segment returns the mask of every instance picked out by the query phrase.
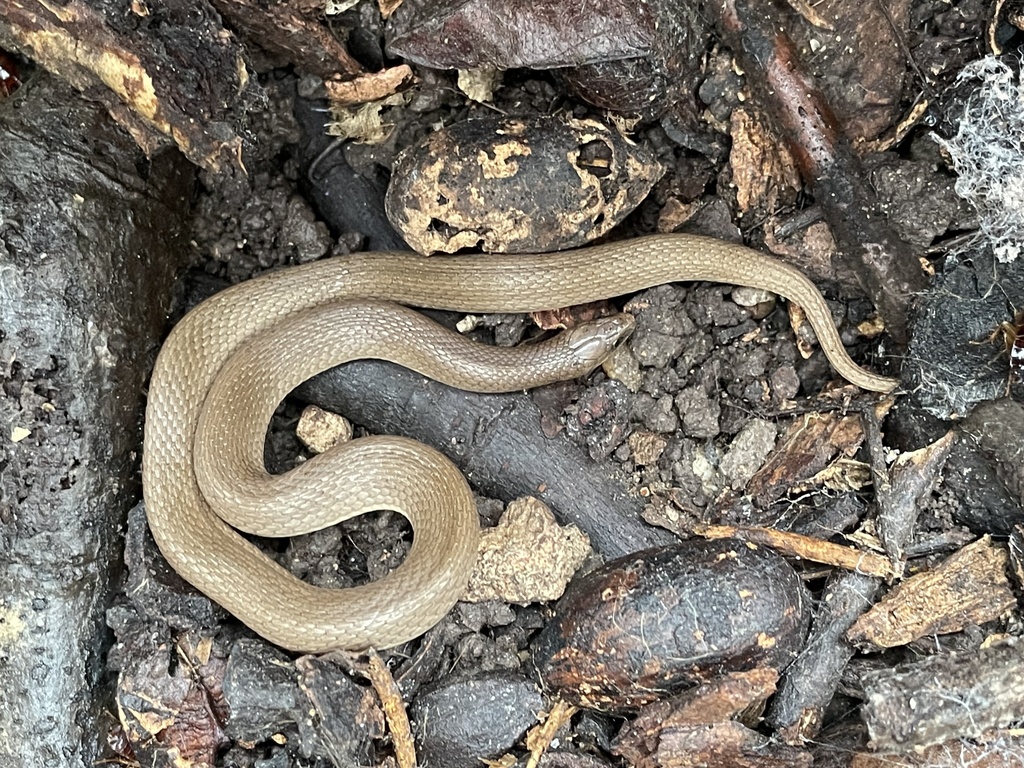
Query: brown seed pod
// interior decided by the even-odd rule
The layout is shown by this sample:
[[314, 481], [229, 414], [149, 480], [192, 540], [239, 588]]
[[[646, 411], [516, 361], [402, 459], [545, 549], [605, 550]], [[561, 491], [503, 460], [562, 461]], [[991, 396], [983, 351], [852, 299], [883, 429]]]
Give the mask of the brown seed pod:
[[647, 550], [609, 563], [580, 580], [559, 604], [558, 615], [536, 639], [533, 659], [546, 685], [559, 691], [564, 698], [587, 707], [613, 710], [640, 706], [723, 673], [762, 667], [785, 668], [799, 651], [810, 621], [810, 597], [795, 571], [781, 556], [750, 544], [726, 540], [692, 540], [666, 548]]
[[491, 252], [525, 252], [546, 251], [579, 246], [609, 231], [639, 204], [665, 171], [651, 152], [625, 138], [616, 130], [594, 120], [544, 116], [527, 118], [488, 118], [465, 121], [436, 132], [401, 153], [394, 168], [385, 203], [387, 215], [412, 248], [421, 253], [452, 252], [478, 247]]

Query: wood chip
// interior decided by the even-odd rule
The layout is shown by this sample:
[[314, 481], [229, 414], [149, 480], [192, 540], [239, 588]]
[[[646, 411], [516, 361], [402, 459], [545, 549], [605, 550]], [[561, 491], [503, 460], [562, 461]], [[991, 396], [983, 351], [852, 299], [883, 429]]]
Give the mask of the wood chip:
[[766, 736], [750, 729], [756, 724], [764, 702], [775, 690], [778, 672], [771, 668], [760, 668], [748, 671], [730, 673], [676, 697], [656, 702], [643, 708], [636, 719], [625, 726], [613, 744], [613, 751], [626, 759], [637, 768], [686, 768], [703, 765], [766, 768], [770, 766], [810, 766], [810, 752], [771, 742]]
[[834, 31], [835, 27], [817, 11], [815, 7], [805, 0], [786, 0], [792, 9], [803, 17], [806, 21], [814, 26], [827, 31]]
[[562, 700], [558, 699], [550, 710], [544, 723], [528, 732], [526, 739], [526, 743], [530, 753], [526, 768], [536, 768], [544, 754], [550, 746], [558, 731], [569, 722], [578, 709]]
[[380, 100], [397, 92], [414, 79], [413, 72], [410, 66], [404, 64], [345, 80], [338, 78], [327, 80], [324, 84], [330, 101], [335, 108], [355, 106]]
[[861, 574], [889, 578], [893, 576], [892, 568], [887, 558], [877, 554], [833, 543], [805, 535], [771, 529], [748, 526], [699, 525], [694, 527], [694, 533], [709, 539], [732, 538], [769, 547], [781, 554], [835, 566]]
[[[956, 434], [952, 431], [932, 443], [918, 450], [902, 453], [888, 470], [875, 473], [875, 486], [879, 509], [876, 526], [879, 538], [893, 565], [894, 571], [898, 571], [904, 558], [905, 548], [910, 539], [921, 509], [921, 499], [928, 495], [939, 479], [941, 471], [956, 439]], [[878, 422], [882, 419], [879, 414], [869, 416], [876, 422], [871, 431], [873, 443], [880, 442]], [[872, 454], [885, 452], [881, 446], [873, 446]]]
[[948, 558], [934, 569], [916, 575], [901, 583], [855, 623], [847, 635], [849, 640], [857, 645], [889, 648], [906, 644], [928, 635], [958, 632], [970, 625], [982, 624], [996, 619], [1016, 605], [1016, 598], [1006, 576], [1009, 555], [1004, 547], [994, 544], [989, 536], [985, 536]]
[[859, 416], [855, 414], [844, 416], [835, 412], [807, 414], [793, 421], [777, 443], [775, 450], [746, 486], [746, 491], [758, 506], [765, 507], [788, 493], [795, 486], [801, 486], [824, 469], [837, 457], [848, 458], [854, 455], [865, 437]]
[[752, 212], [770, 213], [795, 200], [796, 192], [802, 185], [792, 157], [782, 144], [771, 133], [762, 119], [742, 108], [732, 112], [730, 128], [732, 147], [730, 154], [730, 163], [740, 216]]
[[368, 653], [369, 662], [365, 671], [370, 681], [380, 698], [385, 715], [387, 719], [399, 768], [416, 768], [416, 754], [407, 711], [401, 693], [390, 672], [377, 652], [371, 649]]
[[[1024, 659], [1024, 645], [1015, 638], [995, 646], [971, 652], [935, 655], [918, 662], [867, 671], [860, 676], [865, 698], [862, 715], [868, 730], [870, 748], [883, 752], [903, 752], [957, 739], [981, 739], [995, 729], [1008, 727], [1024, 719], [1024, 687], [1020, 683], [1020, 672]], [[1000, 765], [1000, 763], [978, 763], [962, 762], [954, 765]]]

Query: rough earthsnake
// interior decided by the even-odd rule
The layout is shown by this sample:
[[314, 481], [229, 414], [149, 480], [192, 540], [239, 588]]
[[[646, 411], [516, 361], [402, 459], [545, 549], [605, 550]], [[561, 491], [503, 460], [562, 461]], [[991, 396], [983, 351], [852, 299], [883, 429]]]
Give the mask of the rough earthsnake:
[[[445, 457], [421, 444], [399, 437], [361, 438], [281, 476], [268, 476], [263, 465], [263, 436], [277, 403], [294, 385], [328, 367], [359, 356], [391, 359], [456, 385], [467, 375], [471, 386], [503, 391], [578, 373], [600, 361], [506, 381], [498, 351], [482, 345], [460, 373], [444, 373], [444, 359], [470, 344], [456, 339], [453, 353], [440, 328], [396, 304], [470, 312], [529, 312], [600, 300], [672, 281], [713, 281], [766, 289], [801, 305], [835, 371], [863, 389], [887, 393], [897, 382], [862, 369], [847, 356], [823, 298], [813, 284], [797, 270], [746, 247], [691, 235], [658, 235], [555, 254], [424, 257], [403, 253], [364, 253], [286, 269], [237, 285], [207, 300], [178, 323], [162, 349], [152, 376], [146, 418], [143, 475], [149, 525], [163, 554], [180, 575], [270, 641], [290, 649], [311, 652], [340, 648], [389, 647], [417, 636], [436, 623], [460, 596], [476, 554], [478, 524], [472, 495], [463, 476]], [[378, 508], [405, 513], [414, 528], [414, 544], [402, 565], [383, 579], [357, 588], [332, 590], [314, 587], [291, 575], [231, 527], [265, 535], [294, 535]], [[598, 344], [569, 336], [549, 351], [556, 359], [576, 347], [592, 353]]]

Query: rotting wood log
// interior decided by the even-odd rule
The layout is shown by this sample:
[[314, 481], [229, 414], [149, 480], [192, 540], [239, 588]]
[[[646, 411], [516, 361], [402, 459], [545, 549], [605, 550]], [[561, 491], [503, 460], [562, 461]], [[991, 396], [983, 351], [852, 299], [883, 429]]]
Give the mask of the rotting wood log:
[[207, 4], [181, 0], [162, 0], [146, 3], [122, 3], [111, 0], [73, 0], [59, 5], [39, 0], [0, 0], [0, 47], [22, 54], [73, 86], [89, 99], [99, 102], [149, 156], [175, 144], [191, 161], [211, 171], [242, 165], [242, 132], [246, 111], [259, 105], [258, 88], [250, 76], [239, 40], [223, 28], [220, 16]]
[[18, 109], [0, 108], [3, 159], [0, 170], [0, 420], [5, 432], [0, 440], [0, 628], [0, 766], [93, 767], [109, 704], [98, 699], [98, 684], [105, 673], [103, 656], [108, 638], [103, 617], [121, 561], [121, 533], [127, 512], [139, 495], [138, 466], [144, 384], [165, 325], [177, 259], [186, 253], [187, 213], [195, 171], [177, 151], [147, 159], [99, 105], [80, 98], [72, 88], [41, 72], [17, 92]]

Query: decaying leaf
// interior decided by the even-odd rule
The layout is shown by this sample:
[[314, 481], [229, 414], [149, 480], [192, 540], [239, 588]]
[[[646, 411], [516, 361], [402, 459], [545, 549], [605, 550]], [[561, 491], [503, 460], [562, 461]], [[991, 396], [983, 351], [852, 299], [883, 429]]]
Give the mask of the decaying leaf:
[[418, 64], [439, 69], [465, 69], [489, 66], [504, 69], [522, 68], [545, 69], [576, 66], [596, 62], [643, 56], [650, 52], [656, 26], [651, 4], [612, 0], [596, 3], [568, 3], [558, 0], [406, 0], [391, 20], [388, 29], [387, 52]]
[[618, 0], [568, 4], [559, 0], [406, 0], [388, 27], [388, 53], [431, 68], [462, 70], [489, 67], [501, 70], [517, 68], [564, 69], [565, 82], [581, 98], [601, 108], [615, 111], [657, 113], [695, 91], [705, 47], [706, 22], [695, 6], [686, 0], [650, 0], [640, 3]]

